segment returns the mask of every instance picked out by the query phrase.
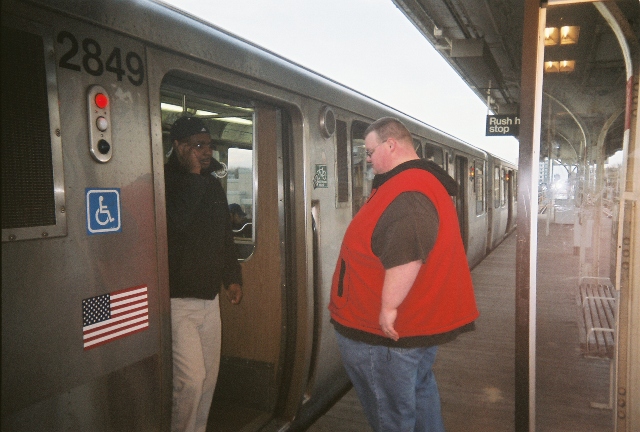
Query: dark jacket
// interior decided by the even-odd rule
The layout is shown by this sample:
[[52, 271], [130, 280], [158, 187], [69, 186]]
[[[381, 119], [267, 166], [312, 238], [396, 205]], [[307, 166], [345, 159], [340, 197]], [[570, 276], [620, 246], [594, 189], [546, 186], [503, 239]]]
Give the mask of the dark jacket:
[[242, 284], [241, 270], [232, 235], [226, 195], [218, 179], [210, 173], [221, 165], [213, 158], [209, 171], [200, 175], [190, 173], [180, 165], [174, 151], [165, 167], [165, 181], [168, 245], [170, 293], [171, 298], [187, 298], [214, 299], [219, 292], [222, 284], [226, 289], [232, 283]]

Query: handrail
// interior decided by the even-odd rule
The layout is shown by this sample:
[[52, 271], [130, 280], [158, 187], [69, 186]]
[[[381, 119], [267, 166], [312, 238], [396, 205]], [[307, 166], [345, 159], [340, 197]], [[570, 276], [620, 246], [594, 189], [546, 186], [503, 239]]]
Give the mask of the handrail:
[[231, 230], [235, 233], [239, 233], [245, 229], [248, 226], [252, 225], [252, 222], [247, 222], [240, 228], [236, 230], [237, 229], [233, 229]]

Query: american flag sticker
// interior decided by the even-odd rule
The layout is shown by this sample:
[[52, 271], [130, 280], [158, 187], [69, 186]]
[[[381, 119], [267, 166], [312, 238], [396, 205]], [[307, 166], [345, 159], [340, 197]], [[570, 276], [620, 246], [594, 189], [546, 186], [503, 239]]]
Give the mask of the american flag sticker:
[[84, 350], [88, 350], [120, 338], [145, 330], [149, 326], [148, 305], [147, 286], [142, 285], [82, 300], [83, 326], [83, 338]]

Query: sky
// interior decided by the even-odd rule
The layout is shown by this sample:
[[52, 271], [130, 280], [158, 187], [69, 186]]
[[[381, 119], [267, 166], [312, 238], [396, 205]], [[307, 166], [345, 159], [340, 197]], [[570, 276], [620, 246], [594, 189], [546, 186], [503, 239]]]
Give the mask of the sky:
[[467, 142], [512, 162], [517, 162], [518, 144], [513, 137], [485, 137], [485, 126], [487, 109], [484, 103], [466, 84], [391, 0], [200, 0], [163, 0], [172, 5], [351, 88]]

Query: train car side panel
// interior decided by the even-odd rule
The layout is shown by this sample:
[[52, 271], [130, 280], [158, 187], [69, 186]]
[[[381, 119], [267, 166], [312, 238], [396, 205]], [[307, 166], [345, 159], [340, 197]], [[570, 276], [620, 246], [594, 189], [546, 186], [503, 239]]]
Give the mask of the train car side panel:
[[[54, 49], [46, 54], [47, 61], [55, 62], [60, 108], [60, 128], [64, 165], [65, 211], [68, 228], [67, 235], [59, 238], [6, 242], [2, 246], [3, 287], [2, 292], [2, 346], [3, 356], [2, 401], [3, 426], [12, 430], [113, 430], [132, 423], [140, 430], [154, 430], [158, 428], [159, 388], [161, 372], [161, 321], [157, 271], [153, 181], [148, 136], [149, 127], [144, 67], [144, 47], [139, 43], [81, 23], [30, 8], [23, 8], [26, 17], [47, 27]], [[96, 85], [104, 89], [109, 101], [110, 161], [101, 163], [92, 155], [89, 142], [90, 119], [88, 93]], [[95, 338], [87, 333], [107, 321], [91, 324], [97, 302], [104, 302], [107, 295], [114, 325], [99, 331]], [[118, 298], [129, 288], [135, 289], [136, 299], [135, 318], [116, 319]], [[3, 26], [10, 26], [10, 18], [3, 12]]]

